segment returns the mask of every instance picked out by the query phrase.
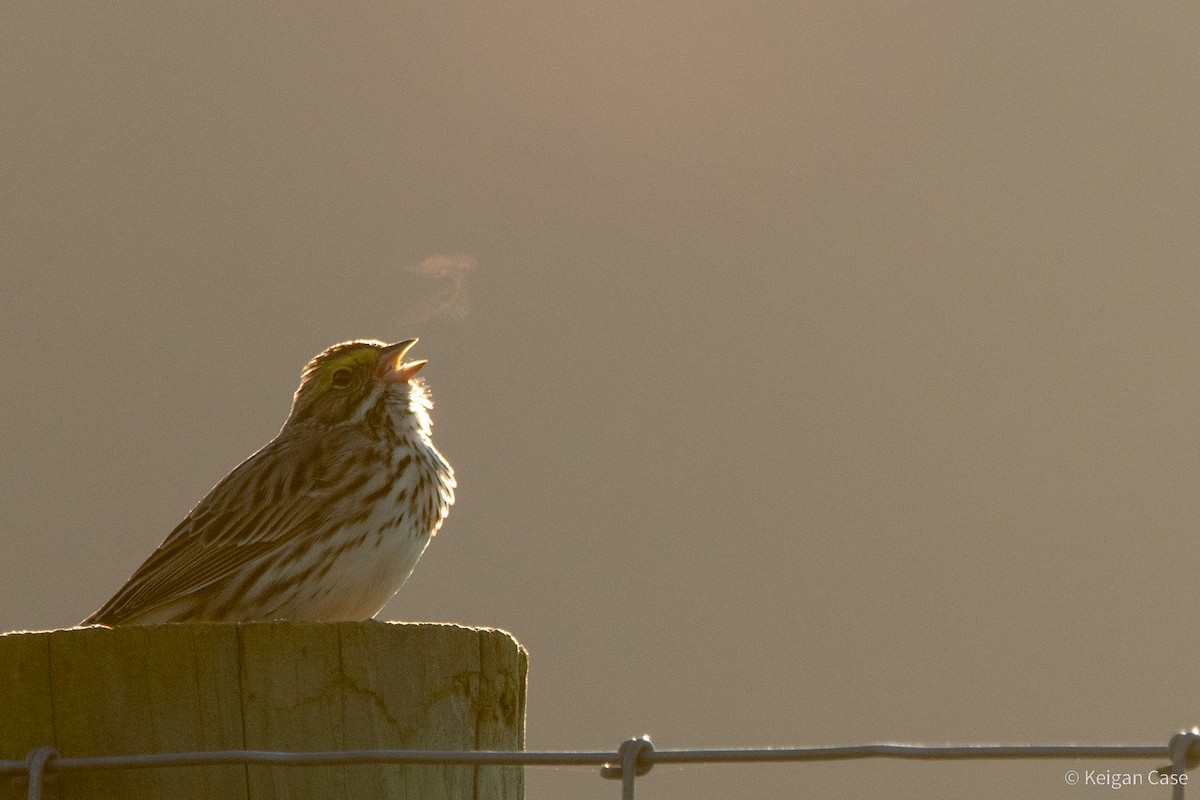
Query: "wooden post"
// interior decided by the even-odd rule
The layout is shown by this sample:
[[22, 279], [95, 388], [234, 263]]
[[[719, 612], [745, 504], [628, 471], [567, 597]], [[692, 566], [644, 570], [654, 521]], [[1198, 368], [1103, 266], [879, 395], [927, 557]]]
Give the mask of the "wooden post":
[[[64, 757], [247, 749], [295, 751], [367, 749], [523, 750], [527, 654], [506, 632], [441, 624], [407, 624], [370, 622], [326, 624], [280, 622], [247, 624], [202, 623], [81, 629], [0, 635], [0, 759], [23, 759], [32, 747], [55, 746]], [[70, 771], [48, 778], [44, 798], [260, 799], [267, 798], [420, 798], [521, 800], [524, 776], [518, 767], [356, 765], [320, 767], [235, 766]], [[0, 797], [24, 796], [20, 787], [0, 785]]]

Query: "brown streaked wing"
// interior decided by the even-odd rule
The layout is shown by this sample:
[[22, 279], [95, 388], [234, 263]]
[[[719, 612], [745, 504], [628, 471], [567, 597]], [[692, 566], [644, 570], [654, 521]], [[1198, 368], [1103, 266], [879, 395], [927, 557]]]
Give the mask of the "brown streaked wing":
[[353, 428], [302, 432], [277, 438], [237, 467], [210, 491], [138, 569], [116, 595], [88, 619], [124, 619], [204, 589], [232, 575], [274, 549], [282, 549], [296, 538], [321, 527], [321, 520], [344, 492], [341, 484], [359, 471], [345, 469], [347, 463], [362, 457], [371, 446], [364, 435]]

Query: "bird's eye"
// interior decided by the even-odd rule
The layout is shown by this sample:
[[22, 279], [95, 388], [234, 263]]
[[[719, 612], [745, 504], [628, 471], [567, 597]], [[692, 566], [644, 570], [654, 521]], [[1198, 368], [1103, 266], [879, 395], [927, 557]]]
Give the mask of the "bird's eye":
[[335, 371], [332, 376], [331, 381], [331, 385], [335, 388], [347, 388], [352, 382], [351, 370], [342, 368]]

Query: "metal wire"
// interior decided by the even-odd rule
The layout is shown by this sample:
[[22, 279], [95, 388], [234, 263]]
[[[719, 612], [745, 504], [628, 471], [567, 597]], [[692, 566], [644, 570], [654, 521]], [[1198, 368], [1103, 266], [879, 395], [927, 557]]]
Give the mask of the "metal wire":
[[[636, 780], [658, 764], [751, 763], [856, 760], [877, 758], [919, 760], [1073, 759], [1166, 759], [1171, 763], [1155, 771], [1160, 776], [1182, 775], [1200, 765], [1200, 728], [1174, 734], [1168, 745], [992, 744], [938, 745], [884, 743], [842, 746], [716, 749], [655, 749], [647, 737], [628, 739], [615, 751], [488, 751], [362, 750], [294, 752], [239, 750], [79, 757], [64, 757], [51, 747], [34, 748], [24, 760], [0, 760], [0, 775], [27, 775], [29, 800], [40, 800], [44, 775], [70, 771], [226, 765], [310, 766], [365, 764], [399, 764], [491, 766], [598, 766], [602, 777], [622, 781], [622, 800], [633, 800]], [[1184, 782], [1171, 783], [1173, 800], [1184, 800]]]
[[54, 747], [44, 746], [30, 751], [25, 762], [28, 773], [28, 786], [27, 797], [31, 800], [40, 800], [42, 785], [42, 780], [47, 763], [59, 753]]

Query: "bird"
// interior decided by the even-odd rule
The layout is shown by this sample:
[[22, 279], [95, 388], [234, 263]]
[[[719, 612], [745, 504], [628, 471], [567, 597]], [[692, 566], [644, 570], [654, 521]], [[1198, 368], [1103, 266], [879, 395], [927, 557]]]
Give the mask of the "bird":
[[407, 579], [453, 505], [457, 483], [452, 467], [431, 442], [431, 398], [425, 382], [416, 375], [428, 361], [403, 361], [417, 338], [390, 344], [365, 338], [332, 345], [306, 363], [285, 422], [275, 438], [236, 467], [201, 499], [110, 600], [80, 624], [107, 626], [201, 621], [236, 622], [283, 620], [328, 622], [372, 619]]

